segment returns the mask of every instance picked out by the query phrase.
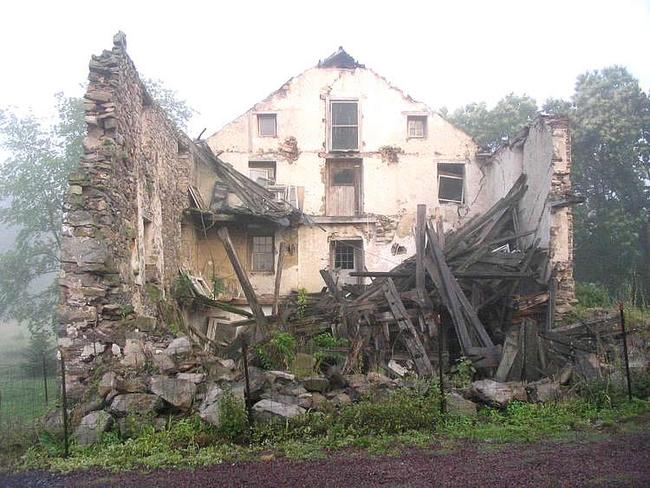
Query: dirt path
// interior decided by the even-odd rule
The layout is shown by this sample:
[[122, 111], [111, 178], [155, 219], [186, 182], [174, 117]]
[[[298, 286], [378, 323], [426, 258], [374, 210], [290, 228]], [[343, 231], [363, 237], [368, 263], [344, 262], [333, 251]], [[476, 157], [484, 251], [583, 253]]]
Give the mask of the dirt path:
[[0, 476], [0, 487], [188, 487], [192, 488], [249, 486], [254, 487], [375, 487], [472, 487], [477, 486], [506, 487], [596, 487], [601, 486], [632, 487], [650, 487], [650, 430], [639, 433], [613, 435], [605, 439], [556, 443], [547, 442], [523, 445], [513, 444], [507, 445], [460, 443], [451, 450], [438, 448], [411, 450], [398, 457], [374, 457], [353, 453], [338, 454], [320, 461], [298, 461], [282, 460], [224, 464], [193, 470], [157, 470], [149, 473], [133, 472], [114, 474], [96, 471], [61, 475], [39, 472], [29, 472], [7, 477]]

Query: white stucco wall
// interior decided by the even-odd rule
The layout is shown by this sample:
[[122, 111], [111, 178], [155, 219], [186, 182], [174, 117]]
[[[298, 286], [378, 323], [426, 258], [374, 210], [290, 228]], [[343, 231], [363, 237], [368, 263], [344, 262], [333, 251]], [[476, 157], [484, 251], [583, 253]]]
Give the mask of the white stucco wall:
[[[387, 271], [414, 253], [414, 229], [416, 205], [425, 203], [430, 216], [437, 210], [442, 214], [445, 230], [460, 225], [464, 220], [488, 208], [507, 192], [523, 170], [530, 171], [534, 183], [549, 187], [549, 166], [536, 163], [541, 159], [550, 161], [548, 133], [533, 133], [534, 140], [522, 148], [503, 151], [493, 161], [481, 163], [476, 160], [477, 146], [471, 138], [422, 103], [415, 101], [371, 70], [366, 68], [344, 69], [315, 67], [290, 80], [278, 90], [208, 138], [208, 144], [219, 157], [247, 176], [249, 161], [276, 161], [276, 184], [304, 187], [303, 211], [314, 216], [326, 216], [326, 160], [336, 156], [328, 151], [328, 105], [331, 100], [354, 99], [359, 102], [359, 152], [355, 155], [362, 160], [363, 214], [367, 219], [361, 223], [341, 220], [336, 223], [319, 221], [318, 226], [299, 228], [297, 269], [288, 273], [283, 287], [304, 287], [311, 291], [318, 291], [324, 285], [318, 271], [329, 266], [331, 239], [343, 236], [362, 239], [365, 268], [371, 271]], [[437, 163], [457, 163], [465, 166], [465, 201], [463, 205], [438, 202]], [[423, 139], [407, 138], [407, 115], [427, 115], [427, 137]], [[275, 113], [277, 118], [277, 137], [259, 137], [256, 116], [261, 113]], [[299, 157], [287, 159], [279, 149], [290, 136], [298, 141]], [[386, 146], [399, 148], [398, 162], [390, 162], [384, 159], [379, 149]], [[252, 277], [253, 284], [263, 293], [271, 293], [272, 282]], [[396, 243], [406, 248], [406, 254], [394, 255], [390, 249]], [[539, 212], [539, 202], [531, 202], [531, 212]], [[377, 221], [377, 216], [389, 217], [389, 225]]]

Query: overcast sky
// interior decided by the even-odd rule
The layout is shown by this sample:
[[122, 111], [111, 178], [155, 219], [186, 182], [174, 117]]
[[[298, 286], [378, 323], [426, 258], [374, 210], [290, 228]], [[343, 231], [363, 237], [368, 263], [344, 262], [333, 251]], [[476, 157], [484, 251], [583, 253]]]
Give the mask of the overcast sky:
[[205, 127], [209, 135], [284, 83], [287, 79], [316, 64], [342, 45], [352, 56], [413, 96], [434, 108], [446, 106], [452, 109], [472, 101], [486, 100], [491, 105], [508, 92], [529, 94], [541, 102], [548, 97], [569, 97], [578, 73], [614, 64], [626, 65], [647, 92], [650, 86], [650, 0], [600, 0], [436, 1], [258, 1], [242, 0], [201, 2], [195, 1], [32, 1], [5, 1], [0, 9], [0, 51], [3, 69], [0, 78], [0, 106], [31, 107], [36, 114], [46, 114], [57, 91], [79, 96], [90, 56], [112, 46], [112, 35], [120, 29], [127, 34], [128, 51], [142, 75], [161, 79], [200, 112], [189, 128], [193, 137]]

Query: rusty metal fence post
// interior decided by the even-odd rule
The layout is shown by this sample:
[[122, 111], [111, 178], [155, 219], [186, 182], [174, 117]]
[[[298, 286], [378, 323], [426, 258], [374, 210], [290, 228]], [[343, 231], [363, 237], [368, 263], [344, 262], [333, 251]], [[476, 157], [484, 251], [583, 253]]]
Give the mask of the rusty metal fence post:
[[632, 399], [632, 388], [630, 371], [629, 362], [629, 357], [627, 345], [627, 337], [625, 325], [624, 303], [621, 301], [619, 304], [620, 318], [622, 335], [623, 347], [624, 359], [626, 372], [628, 399], [630, 402]]
[[242, 356], [244, 373], [245, 383], [244, 393], [245, 395], [245, 406], [247, 418], [249, 429], [249, 440], [252, 435], [253, 431], [253, 424], [252, 405], [250, 391], [250, 384], [248, 364], [248, 345], [245, 340], [242, 344]]

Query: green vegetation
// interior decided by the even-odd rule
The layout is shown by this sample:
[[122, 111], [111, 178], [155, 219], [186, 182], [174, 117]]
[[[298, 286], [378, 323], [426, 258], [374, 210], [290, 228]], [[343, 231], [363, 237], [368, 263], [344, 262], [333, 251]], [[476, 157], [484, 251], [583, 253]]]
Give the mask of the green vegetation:
[[269, 370], [280, 369], [289, 370], [295, 356], [296, 352], [297, 341], [295, 337], [289, 333], [276, 331], [267, 342], [260, 344], [255, 347], [255, 352], [257, 357], [263, 368]]
[[607, 401], [589, 401], [589, 396], [572, 398], [559, 403], [539, 404], [513, 402], [505, 409], [482, 408], [476, 418], [459, 415], [440, 415], [436, 383], [419, 382], [412, 388], [399, 390], [380, 398], [366, 398], [359, 402], [328, 413], [311, 412], [290, 420], [258, 425], [249, 437], [243, 406], [231, 396], [226, 396], [221, 405], [222, 426], [217, 428], [204, 423], [197, 417], [169, 421], [166, 427], [157, 430], [152, 426], [146, 426], [138, 437], [124, 440], [115, 433], [106, 434], [101, 444], [90, 447], [72, 446], [70, 459], [62, 459], [51, 439], [42, 439], [38, 445], [29, 449], [20, 462], [20, 468], [44, 468], [65, 471], [90, 468], [117, 470], [166, 467], [192, 467], [230, 461], [257, 459], [268, 452], [296, 459], [318, 459], [337, 449], [363, 448], [371, 455], [398, 454], [404, 446], [437, 449], [448, 453], [463, 439], [489, 443], [516, 442], [530, 442], [542, 439], [561, 440], [598, 434], [603, 428], [614, 429], [625, 421], [650, 411], [650, 399], [636, 399], [628, 403], [620, 391], [608, 388]]

